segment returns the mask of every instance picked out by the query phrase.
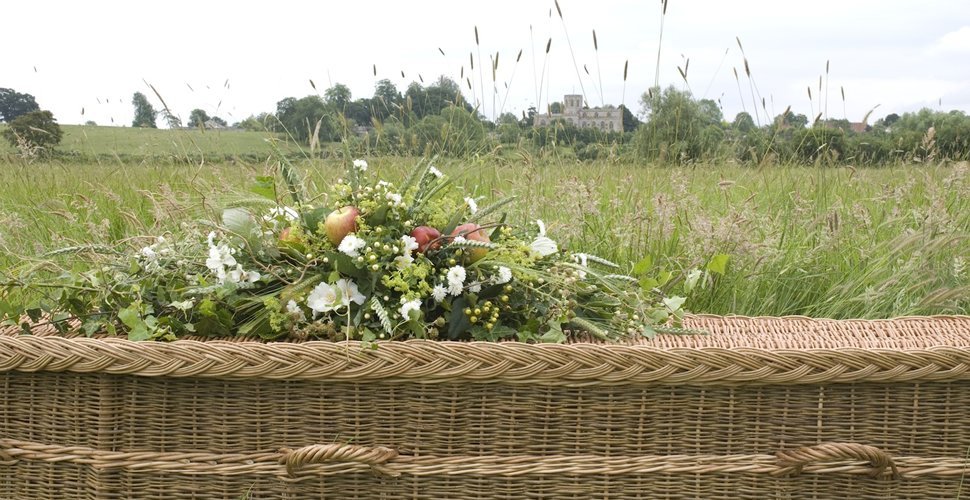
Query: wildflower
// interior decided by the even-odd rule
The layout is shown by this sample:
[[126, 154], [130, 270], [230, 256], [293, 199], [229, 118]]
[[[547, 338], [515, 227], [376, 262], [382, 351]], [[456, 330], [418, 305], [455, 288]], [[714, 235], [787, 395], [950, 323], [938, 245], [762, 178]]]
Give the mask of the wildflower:
[[244, 271], [241, 265], [237, 264], [235, 268], [227, 273], [226, 276], [225, 281], [229, 281], [233, 283], [239, 283], [244, 282], [253, 283], [259, 280], [261, 276], [257, 271]]
[[448, 291], [450, 295], [457, 296], [461, 294], [466, 276], [466, 271], [464, 267], [458, 265], [449, 269], [447, 273]]
[[478, 209], [477, 203], [474, 199], [474, 198], [469, 197], [465, 197], [464, 200], [465, 202], [468, 206], [470, 211], [473, 215], [477, 213]]
[[402, 305], [398, 311], [405, 320], [410, 320], [410, 311], [420, 311], [421, 303], [419, 299], [415, 299], [410, 301], [406, 301], [402, 296]]
[[357, 257], [360, 255], [359, 250], [366, 246], [366, 242], [362, 239], [357, 237], [353, 234], [347, 234], [341, 241], [338, 247], [339, 251], [351, 257]]
[[443, 302], [445, 298], [447, 293], [447, 289], [441, 284], [436, 284], [432, 290], [432, 296], [437, 303]]
[[[588, 255], [584, 253], [573, 254], [573, 260], [577, 263], [584, 268], [588, 268]], [[578, 271], [579, 279], [585, 279], [587, 274], [585, 271]]]
[[469, 285], [468, 290], [472, 293], [478, 293], [480, 292], [482, 287], [480, 282], [476, 282]]
[[307, 306], [315, 313], [325, 313], [334, 310], [337, 306], [337, 289], [326, 283], [320, 283], [312, 290], [307, 299]]
[[408, 235], [402, 235], [401, 239], [403, 243], [403, 247], [402, 250], [405, 255], [410, 255], [412, 251], [418, 249], [419, 246], [417, 242], [416, 238]]
[[351, 301], [359, 305], [363, 303], [365, 298], [359, 291], [356, 283], [347, 279], [340, 279], [333, 285], [326, 283], [320, 283], [311, 292], [307, 299], [307, 306], [316, 313], [324, 313], [332, 311], [337, 311], [344, 307], [349, 307]]
[[401, 205], [402, 203], [402, 197], [399, 193], [388, 192], [386, 195], [386, 199], [390, 201], [395, 205]]
[[353, 167], [357, 169], [362, 172], [366, 171], [368, 167], [368, 165], [366, 161], [362, 159], [357, 159], [353, 160]]
[[511, 281], [512, 277], [512, 271], [507, 267], [503, 266], [499, 266], [498, 271], [498, 275], [494, 279], [495, 284], [505, 284]]
[[296, 302], [296, 301], [291, 299], [287, 303], [285, 309], [287, 314], [291, 316], [291, 318], [297, 322], [302, 322], [306, 320], [305, 314]]
[[429, 166], [428, 172], [435, 176], [436, 178], [440, 178], [444, 175], [443, 174], [440, 170], [433, 166]]

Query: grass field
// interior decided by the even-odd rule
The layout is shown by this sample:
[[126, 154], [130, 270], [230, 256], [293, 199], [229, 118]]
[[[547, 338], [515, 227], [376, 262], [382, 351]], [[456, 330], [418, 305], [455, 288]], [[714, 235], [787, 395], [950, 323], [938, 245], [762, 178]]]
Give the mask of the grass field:
[[[198, 162], [203, 159], [220, 160], [242, 157], [251, 161], [270, 156], [271, 152], [266, 143], [266, 139], [276, 137], [276, 134], [229, 129], [182, 129], [178, 130], [82, 125], [62, 125], [64, 137], [56, 150], [69, 157], [74, 156], [93, 163], [109, 163], [118, 159], [163, 161], [168, 160], [185, 160]], [[0, 141], [0, 155], [12, 155], [17, 151], [6, 141]], [[300, 149], [294, 144], [283, 141], [280, 146], [287, 153], [296, 152]]]
[[[690, 297], [690, 309], [695, 312], [777, 315], [798, 314], [823, 317], [888, 317], [913, 314], [970, 313], [970, 240], [970, 170], [966, 163], [877, 169], [783, 167], [755, 169], [723, 165], [668, 168], [612, 163], [579, 163], [552, 158], [538, 161], [525, 154], [502, 157], [490, 155], [470, 161], [442, 160], [436, 165], [484, 200], [513, 194], [518, 197], [509, 214], [516, 225], [540, 217], [548, 223], [551, 236], [567, 247], [597, 254], [629, 267], [649, 255], [657, 268], [673, 272], [673, 287], [688, 268], [703, 267], [715, 254], [729, 255], [727, 271]], [[124, 162], [0, 163], [0, 266], [9, 267], [21, 257], [82, 243], [118, 242], [133, 237], [178, 232], [178, 224], [188, 218], [217, 214], [221, 196], [244, 190], [252, 177], [265, 173], [273, 162], [255, 161], [185, 165], [147, 161], [135, 165]], [[64, 144], [88, 145], [99, 158], [114, 148], [132, 155], [148, 152], [148, 158], [172, 153], [189, 144], [207, 154], [242, 150], [270, 158], [270, 151], [259, 134], [239, 132], [174, 132], [72, 126]], [[319, 187], [340, 175], [344, 165], [335, 161], [306, 160], [298, 164]], [[396, 158], [368, 158], [373, 168], [393, 180], [420, 160]]]

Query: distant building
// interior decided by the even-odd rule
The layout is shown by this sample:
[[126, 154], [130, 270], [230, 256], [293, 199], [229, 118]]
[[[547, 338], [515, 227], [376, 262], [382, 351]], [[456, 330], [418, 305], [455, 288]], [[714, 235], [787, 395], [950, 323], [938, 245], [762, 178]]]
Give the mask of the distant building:
[[622, 108], [609, 107], [583, 108], [583, 95], [564, 95], [562, 113], [548, 113], [534, 115], [534, 126], [548, 126], [553, 120], [562, 120], [580, 128], [589, 127], [594, 127], [604, 131], [623, 131], [623, 112]]

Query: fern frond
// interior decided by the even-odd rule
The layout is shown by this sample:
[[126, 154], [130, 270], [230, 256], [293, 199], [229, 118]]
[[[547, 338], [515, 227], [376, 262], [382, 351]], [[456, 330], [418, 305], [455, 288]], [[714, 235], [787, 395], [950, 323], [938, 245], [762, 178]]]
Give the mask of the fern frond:
[[389, 335], [393, 335], [393, 329], [387, 312], [377, 298], [378, 297], [372, 297], [370, 302], [373, 309], [378, 317], [385, 332]]

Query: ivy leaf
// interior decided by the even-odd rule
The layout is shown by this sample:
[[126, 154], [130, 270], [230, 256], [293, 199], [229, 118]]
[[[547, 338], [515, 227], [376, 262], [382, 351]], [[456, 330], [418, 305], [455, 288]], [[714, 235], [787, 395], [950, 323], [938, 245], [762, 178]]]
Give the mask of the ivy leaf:
[[135, 341], [149, 340], [150, 336], [147, 325], [138, 311], [137, 305], [134, 305], [121, 309], [118, 314], [119, 318], [125, 326], [129, 328], [128, 340]]
[[539, 338], [540, 341], [546, 343], [565, 343], [566, 337], [562, 329], [561, 323], [556, 319], [548, 321], [549, 330]]
[[633, 271], [634, 276], [642, 276], [646, 274], [653, 265], [653, 257], [648, 254], [643, 258], [634, 266]]
[[720, 254], [713, 256], [705, 268], [710, 272], [722, 275], [726, 274], [726, 268], [730, 258], [730, 256], [726, 254]]
[[276, 200], [275, 178], [271, 176], [256, 176], [254, 185], [250, 189], [253, 193], [271, 200]]
[[453, 302], [450, 316], [448, 322], [448, 338], [452, 340], [456, 339], [462, 333], [466, 332], [471, 328], [471, 324], [468, 318], [463, 311], [467, 304], [465, 297], [460, 297]]

